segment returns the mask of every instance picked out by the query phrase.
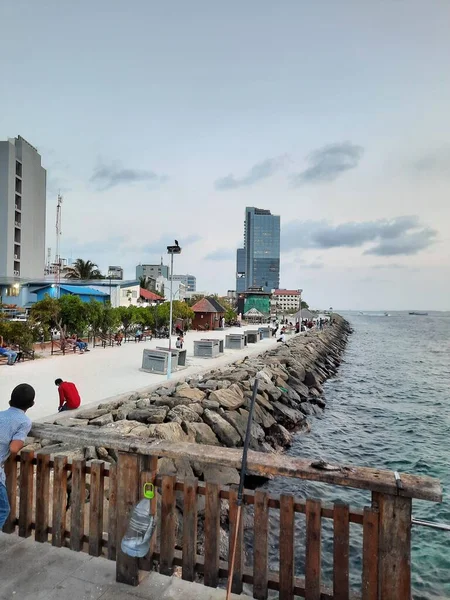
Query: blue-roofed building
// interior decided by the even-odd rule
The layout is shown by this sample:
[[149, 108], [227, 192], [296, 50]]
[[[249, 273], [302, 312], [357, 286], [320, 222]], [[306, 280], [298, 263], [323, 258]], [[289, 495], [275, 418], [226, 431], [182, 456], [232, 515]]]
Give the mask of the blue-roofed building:
[[[92, 299], [104, 303], [108, 301], [110, 297], [108, 293], [86, 286], [76, 286], [61, 284], [59, 287], [59, 296], [62, 297], [66, 295], [74, 295], [79, 297], [84, 302], [90, 302]], [[57, 287], [53, 284], [33, 290], [36, 295], [36, 301], [40, 301], [44, 299], [46, 295], [53, 297], [57, 297]]]

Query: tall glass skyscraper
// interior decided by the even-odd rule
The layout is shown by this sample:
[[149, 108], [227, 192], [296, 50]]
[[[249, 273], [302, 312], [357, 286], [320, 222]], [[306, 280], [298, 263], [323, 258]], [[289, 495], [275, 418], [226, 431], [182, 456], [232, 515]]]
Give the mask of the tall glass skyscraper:
[[270, 211], [253, 207], [246, 207], [245, 214], [244, 239], [244, 248], [237, 249], [236, 292], [242, 292], [252, 287], [263, 288], [263, 291], [269, 292], [273, 289], [279, 289], [280, 271], [280, 216], [272, 215]]

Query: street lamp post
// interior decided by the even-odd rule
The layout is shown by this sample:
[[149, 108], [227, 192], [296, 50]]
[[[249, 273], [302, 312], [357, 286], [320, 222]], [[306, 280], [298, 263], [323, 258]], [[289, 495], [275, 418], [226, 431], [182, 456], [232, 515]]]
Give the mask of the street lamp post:
[[297, 291], [299, 291], [300, 309], [299, 308], [300, 316], [300, 334], [302, 331], [302, 291], [304, 290], [300, 289]]
[[172, 344], [171, 336], [172, 338], [173, 314], [173, 268], [174, 254], [181, 254], [181, 249], [176, 239], [175, 241], [175, 245], [167, 246], [167, 251], [171, 258], [170, 286], [170, 300], [169, 323], [169, 361], [167, 374], [167, 378], [170, 379], [171, 371], [171, 362], [172, 358], [171, 354]]

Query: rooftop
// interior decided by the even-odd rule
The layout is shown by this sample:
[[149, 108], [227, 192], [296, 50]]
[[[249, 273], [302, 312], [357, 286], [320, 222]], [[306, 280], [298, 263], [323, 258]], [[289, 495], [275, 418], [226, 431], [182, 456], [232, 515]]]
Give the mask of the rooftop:
[[191, 307], [193, 311], [199, 313], [224, 313], [225, 309], [216, 299], [211, 297], [209, 298], [203, 298]]
[[298, 296], [302, 293], [298, 290], [294, 290], [280, 289], [276, 289], [278, 290], [274, 290], [273, 295], [294, 295]]

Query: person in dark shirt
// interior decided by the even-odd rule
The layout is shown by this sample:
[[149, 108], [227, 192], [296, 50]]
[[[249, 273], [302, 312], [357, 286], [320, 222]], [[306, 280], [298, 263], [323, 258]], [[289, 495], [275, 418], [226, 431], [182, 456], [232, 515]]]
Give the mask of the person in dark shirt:
[[69, 410], [73, 410], [79, 408], [81, 401], [79, 393], [74, 383], [64, 381], [59, 378], [55, 380], [55, 384], [58, 388], [59, 396], [59, 405], [58, 412]]

